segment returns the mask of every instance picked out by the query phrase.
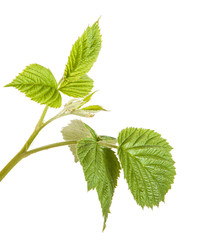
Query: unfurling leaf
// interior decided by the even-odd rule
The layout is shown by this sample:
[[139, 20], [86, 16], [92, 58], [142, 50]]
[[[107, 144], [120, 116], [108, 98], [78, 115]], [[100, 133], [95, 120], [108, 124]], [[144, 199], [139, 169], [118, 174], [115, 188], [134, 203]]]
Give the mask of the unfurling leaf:
[[75, 115], [83, 117], [85, 117], [89, 118], [94, 116], [95, 114], [96, 113], [102, 110], [105, 111], [107, 111], [100, 106], [98, 105], [89, 106], [84, 108], [81, 108], [83, 105], [90, 101], [90, 100], [92, 96], [95, 92], [94, 92], [83, 98], [76, 98], [72, 99], [66, 104], [65, 105], [63, 110], [58, 114], [58, 118], [65, 116], [69, 114]]
[[[72, 120], [70, 124], [62, 129], [62, 131], [63, 139], [67, 141], [79, 141], [84, 138], [88, 137], [91, 138], [92, 136], [92, 135], [88, 128], [86, 127], [87, 125], [80, 120], [74, 119], [76, 120]], [[78, 161], [76, 144], [72, 144], [74, 145], [69, 145], [69, 147], [74, 156], [76, 162]]]
[[95, 91], [91, 93], [85, 97], [84, 96], [83, 103], [81, 106], [82, 106], [90, 101], [92, 97], [97, 91]]
[[88, 190], [94, 189], [96, 188], [98, 195], [99, 200], [101, 204], [102, 212], [104, 217], [104, 221], [103, 230], [105, 229], [108, 215], [110, 208], [115, 187], [117, 186], [117, 180], [119, 176], [120, 168], [119, 162], [116, 156], [112, 150], [104, 147], [98, 144], [97, 140], [90, 138], [87, 138], [80, 140], [77, 146], [77, 154], [80, 162], [83, 168], [85, 178], [87, 182]]
[[5, 86], [6, 87], [14, 87], [20, 91], [26, 94], [26, 96], [32, 99], [32, 100], [41, 104], [45, 104], [51, 107], [55, 108], [59, 108], [61, 105], [62, 99], [60, 94], [57, 88], [57, 83], [53, 75], [50, 70], [40, 65], [36, 64], [31, 64], [25, 68], [23, 72], [18, 75], [11, 83]]
[[93, 105], [82, 108], [81, 107], [89, 101], [90, 101], [91, 97], [94, 93], [94, 92], [92, 93], [83, 99], [72, 99], [66, 104], [64, 108], [65, 110], [62, 116], [68, 113], [69, 112], [71, 114], [83, 117], [92, 117], [97, 113], [101, 111], [107, 111], [102, 107], [98, 105]]
[[66, 81], [63, 87], [60, 88], [60, 91], [69, 96], [77, 98], [83, 97], [89, 94], [91, 91], [93, 87], [93, 80], [89, 77], [86, 74], [75, 81]]
[[96, 91], [93, 92], [87, 96], [82, 99], [77, 99], [79, 98], [73, 99], [72, 99], [65, 105], [65, 109], [69, 111], [71, 111], [79, 109], [88, 102], [90, 101], [92, 96]]
[[130, 189], [137, 203], [142, 207], [146, 206], [151, 208], [155, 205], [158, 206], [160, 201], [164, 201], [164, 197], [165, 195], [171, 187], [174, 179], [175, 173], [174, 161], [173, 160], [170, 152], [172, 148], [167, 142], [166, 140], [161, 137], [161, 135], [151, 130], [138, 128], [126, 128], [119, 133], [118, 140], [119, 147], [118, 149], [118, 153], [124, 173], [124, 176], [126, 179]]
[[93, 117], [94, 117], [94, 114], [87, 111], [81, 110], [82, 109], [78, 109], [71, 112], [74, 116], [75, 115], [88, 118]]
[[79, 99], [73, 98], [75, 99], [72, 99], [69, 101], [68, 102], [64, 107], [65, 111], [72, 112], [74, 110], [76, 110], [80, 108], [81, 106], [82, 104], [83, 106], [83, 99]]
[[101, 111], [108, 111], [102, 107], [98, 105], [92, 105], [85, 107], [80, 110], [83, 110], [87, 112], [94, 113]]
[[[93, 65], [97, 58], [101, 48], [101, 38], [99, 26], [98, 21], [91, 25], [93, 26], [87, 28], [84, 32], [81, 37], [78, 38], [78, 39], [73, 46], [66, 66], [64, 74], [63, 79], [59, 88], [62, 92], [66, 94], [70, 94], [69, 96], [73, 96], [72, 93], [75, 96], [79, 95], [81, 89], [82, 94], [86, 92], [90, 93], [90, 90], [92, 82], [91, 82], [86, 79], [86, 83], [83, 84], [81, 80], [79, 80], [82, 76], [84, 79], [84, 75], [87, 74]], [[78, 88], [77, 92], [73, 90], [73, 86], [72, 84], [68, 84], [68, 82], [76, 82], [75, 86]], [[79, 84], [78, 87], [77, 85], [77, 80]], [[89, 85], [87, 86], [87, 81]]]

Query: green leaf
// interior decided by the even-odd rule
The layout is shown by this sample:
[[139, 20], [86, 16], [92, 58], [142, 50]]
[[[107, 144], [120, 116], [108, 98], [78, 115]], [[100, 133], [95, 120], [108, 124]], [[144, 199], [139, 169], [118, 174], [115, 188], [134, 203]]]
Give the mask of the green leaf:
[[83, 100], [83, 104], [80, 106], [82, 106], [91, 100], [92, 96], [98, 91], [95, 91], [86, 96]]
[[116, 146], [117, 142], [117, 139], [113, 137], [109, 136], [101, 135], [99, 135], [100, 141], [102, 141], [102, 145], [103, 143], [104, 145], [107, 144], [111, 144], [115, 146]]
[[126, 128], [119, 133], [118, 140], [119, 147], [118, 149], [118, 153], [124, 173], [124, 176], [126, 179], [130, 189], [137, 203], [142, 207], [146, 206], [151, 208], [155, 205], [158, 206], [160, 201], [164, 201], [164, 197], [165, 195], [171, 187], [174, 179], [175, 173], [174, 161], [173, 160], [170, 152], [172, 148], [167, 142], [166, 140], [161, 137], [161, 135], [151, 130], [139, 128]]
[[99, 137], [100, 137], [102, 141], [106, 141], [110, 143], [115, 144], [117, 143], [117, 139], [113, 137], [104, 135], [100, 135]]
[[91, 135], [97, 142], [98, 139], [99, 141], [98, 136], [94, 130], [88, 125], [84, 123], [85, 127], [87, 128]]
[[86, 74], [90, 70], [97, 58], [101, 48], [101, 37], [100, 33], [99, 24], [97, 20], [92, 26], [87, 28], [84, 32], [81, 37], [78, 38], [78, 39], [73, 46], [69, 56], [67, 65], [66, 66], [62, 82], [59, 89], [64, 92], [64, 88], [67, 84], [69, 82], [74, 82], [78, 80]]
[[92, 105], [85, 107], [80, 110], [84, 110], [88, 112], [95, 113], [101, 111], [108, 111], [102, 107], [98, 105]]
[[26, 94], [26, 96], [30, 98], [34, 101], [41, 104], [45, 104], [51, 107], [55, 108], [59, 108], [61, 105], [62, 99], [60, 94], [57, 88], [57, 83], [53, 75], [50, 70], [40, 65], [36, 64], [31, 64], [25, 68], [23, 72], [18, 75], [11, 83], [5, 86], [6, 87], [14, 87], [20, 91]]
[[[91, 138], [92, 136], [92, 135], [88, 128], [87, 129], [87, 125], [80, 120], [74, 119], [76, 120], [72, 120], [70, 124], [62, 129], [62, 131], [63, 139], [67, 141], [78, 141], [82, 139], [87, 137]], [[77, 151], [76, 153], [77, 145], [75, 144], [71, 145], [69, 145], [69, 147], [75, 158], [75, 162], [78, 162]]]
[[93, 80], [89, 77], [86, 74], [75, 81], [65, 81], [64, 86], [60, 88], [60, 91], [65, 94], [72, 97], [78, 98], [83, 97], [89, 94], [91, 91], [93, 87]]
[[119, 162], [113, 151], [111, 149], [103, 147], [98, 144], [95, 139], [89, 138], [85, 138], [80, 141], [77, 146], [77, 153], [84, 172], [85, 178], [87, 182], [88, 190], [94, 189], [96, 188], [98, 195], [99, 200], [101, 204], [102, 212], [104, 217], [104, 221], [103, 230], [105, 229], [108, 215], [110, 208], [115, 187], [117, 186], [117, 180], [119, 176], [120, 168]]
[[[72, 111], [72, 114], [75, 115], [81, 116], [84, 117], [92, 117], [96, 114], [94, 113], [97, 113], [101, 111], [108, 111], [106, 110], [100, 106], [98, 105], [93, 105], [91, 106], [90, 106], [82, 108], [78, 108]], [[81, 106], [82, 105], [84, 104], [82, 100]], [[80, 104], [80, 103], [81, 102], [77, 103]]]

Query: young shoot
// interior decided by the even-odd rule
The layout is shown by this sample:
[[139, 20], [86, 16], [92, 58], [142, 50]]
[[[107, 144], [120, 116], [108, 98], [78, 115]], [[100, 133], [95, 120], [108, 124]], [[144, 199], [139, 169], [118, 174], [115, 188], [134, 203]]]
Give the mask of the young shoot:
[[[147, 207], [159, 206], [159, 204], [164, 198], [174, 180], [175, 172], [174, 162], [171, 153], [172, 148], [164, 138], [159, 134], [152, 130], [140, 128], [130, 127], [121, 130], [117, 137], [106, 136], [100, 135], [88, 125], [80, 120], [73, 119], [68, 126], [63, 127], [62, 131], [63, 141], [39, 147], [34, 149], [30, 149], [32, 143], [43, 128], [60, 117], [64, 117], [68, 115], [75, 115], [83, 117], [92, 117], [100, 111], [106, 111], [101, 105], [88, 105], [95, 92], [91, 92], [93, 87], [93, 80], [87, 75], [98, 57], [101, 47], [101, 37], [99, 25], [99, 20], [91, 26], [88, 26], [82, 35], [77, 39], [72, 48], [62, 77], [58, 83], [50, 70], [38, 64], [32, 64], [28, 66], [10, 83], [4, 87], [14, 87], [34, 101], [45, 106], [40, 118], [37, 123], [33, 132], [22, 148], [0, 172], [0, 182], [19, 161], [35, 153], [53, 148], [67, 145], [73, 154], [76, 163], [81, 164], [87, 184], [88, 191], [96, 189], [101, 206], [104, 219], [103, 230], [105, 229], [108, 216], [115, 188], [117, 187], [118, 179], [122, 169], [124, 173], [124, 177], [133, 196], [136, 201], [142, 208]], [[57, 114], [50, 119], [44, 120], [49, 107], [57, 109]], [[67, 103], [62, 104], [62, 93], [70, 97]]]

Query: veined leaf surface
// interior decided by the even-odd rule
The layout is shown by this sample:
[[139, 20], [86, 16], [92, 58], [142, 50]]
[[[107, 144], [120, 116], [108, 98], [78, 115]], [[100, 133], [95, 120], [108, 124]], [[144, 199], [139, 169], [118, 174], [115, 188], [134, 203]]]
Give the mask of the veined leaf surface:
[[31, 64], [25, 68], [23, 72], [18, 75], [11, 83], [5, 86], [6, 87], [14, 87], [25, 94], [26, 96], [30, 98], [34, 101], [41, 104], [45, 104], [49, 106], [54, 108], [58, 108], [61, 106], [62, 100], [61, 95], [57, 88], [57, 83], [53, 75], [50, 70], [40, 65], [36, 64]]
[[119, 162], [116, 156], [112, 150], [108, 148], [103, 147], [94, 139], [90, 138], [87, 138], [80, 140], [77, 146], [77, 153], [84, 172], [85, 178], [87, 182], [88, 190], [96, 188], [101, 206], [104, 218], [104, 222], [103, 229], [104, 230], [106, 226], [106, 223], [112, 200], [114, 190], [117, 185], [117, 180], [119, 176], [120, 167]]
[[[59, 88], [62, 92], [66, 94], [69, 93], [69, 88], [73, 88], [72, 84], [69, 85], [68, 82], [73, 82], [77, 81], [87, 73], [88, 73], [91, 68], [96, 60], [100, 51], [101, 47], [101, 38], [99, 26], [98, 21], [91, 26], [92, 27], [89, 26], [73, 45], [64, 73], [63, 79], [61, 84]], [[81, 84], [81, 88], [83, 93], [83, 88], [85, 88], [85, 84]], [[90, 80], [89, 82], [89, 89], [90, 87]]]
[[65, 81], [64, 86], [63, 85], [60, 89], [60, 91], [69, 96], [77, 98], [83, 97], [89, 94], [91, 91], [93, 87], [93, 80], [89, 77], [86, 74], [75, 81]]
[[146, 206], [151, 208], [155, 205], [158, 206], [160, 201], [164, 201], [164, 197], [165, 195], [171, 187], [174, 179], [175, 173], [174, 161], [173, 160], [170, 152], [172, 148], [167, 142], [166, 140], [161, 137], [161, 135], [151, 130], [138, 128], [126, 128], [119, 133], [118, 140], [119, 147], [118, 149], [118, 153], [124, 173], [124, 176], [126, 179], [130, 189], [137, 203], [142, 207]]

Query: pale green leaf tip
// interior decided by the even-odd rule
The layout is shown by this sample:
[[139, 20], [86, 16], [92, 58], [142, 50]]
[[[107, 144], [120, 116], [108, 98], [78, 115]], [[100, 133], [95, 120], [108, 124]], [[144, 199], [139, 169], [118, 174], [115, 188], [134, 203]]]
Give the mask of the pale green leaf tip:
[[99, 24], [99, 22], [101, 18], [101, 16], [99, 16], [98, 20], [95, 22]]
[[90, 101], [92, 96], [97, 92], [99, 91], [97, 90], [93, 91], [95, 92], [90, 93], [84, 97], [83, 101], [85, 102], [89, 102]]
[[3, 87], [12, 87], [12, 83], [8, 83], [10, 84], [7, 84]]
[[103, 233], [106, 228], [106, 220], [103, 225], [103, 227], [102, 232], [103, 230]]
[[95, 93], [99, 91], [100, 90], [95, 90], [94, 92], [90, 93], [91, 96], [95, 94]]
[[[102, 232], [104, 232], [104, 231], [106, 228], [106, 224], [108, 216], [106, 214], [104, 217], [104, 220]], [[109, 211], [109, 213], [110, 213], [110, 212]]]

